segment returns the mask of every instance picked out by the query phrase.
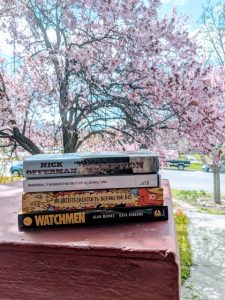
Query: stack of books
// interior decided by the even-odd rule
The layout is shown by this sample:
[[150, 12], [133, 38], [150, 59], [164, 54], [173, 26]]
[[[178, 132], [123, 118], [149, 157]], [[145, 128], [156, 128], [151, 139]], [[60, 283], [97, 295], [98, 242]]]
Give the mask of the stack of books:
[[114, 152], [94, 153], [46, 154], [34, 155], [24, 160], [23, 164], [25, 179], [23, 182], [22, 209], [18, 216], [19, 229], [24, 230], [37, 227], [45, 227], [88, 224], [98, 224], [117, 223], [135, 221], [168, 220], [168, 209], [163, 200], [163, 189], [160, 185], [159, 164], [159, 160], [158, 156], [147, 151], [140, 151], [138, 152]]

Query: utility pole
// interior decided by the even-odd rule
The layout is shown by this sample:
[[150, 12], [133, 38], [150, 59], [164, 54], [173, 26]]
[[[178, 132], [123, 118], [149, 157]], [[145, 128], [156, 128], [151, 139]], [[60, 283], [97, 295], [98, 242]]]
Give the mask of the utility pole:
[[214, 194], [214, 202], [218, 204], [222, 203], [221, 202], [220, 187], [220, 173], [219, 158], [221, 153], [220, 148], [219, 146], [217, 150], [214, 154], [213, 157], [213, 176]]
[[221, 202], [220, 187], [220, 167], [216, 164], [214, 164], [213, 167], [213, 176], [214, 192], [214, 202], [218, 204], [222, 203]]

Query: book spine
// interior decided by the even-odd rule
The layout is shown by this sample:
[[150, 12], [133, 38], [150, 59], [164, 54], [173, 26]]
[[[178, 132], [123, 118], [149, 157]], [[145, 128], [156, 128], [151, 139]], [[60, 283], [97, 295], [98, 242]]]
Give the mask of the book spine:
[[57, 226], [64, 226], [87, 225], [110, 224], [116, 223], [139, 222], [143, 221], [164, 220], [168, 220], [168, 210], [167, 206], [149, 206], [144, 209], [139, 207], [137, 208], [123, 208], [112, 210], [101, 210], [79, 211], [63, 212], [40, 212], [28, 214], [20, 213], [18, 216], [18, 222], [19, 230], [25, 230], [33, 228], [37, 228]]
[[48, 192], [32, 193], [26, 193], [22, 195], [22, 211], [26, 213], [32, 212], [43, 211], [51, 211], [83, 209], [91, 209], [106, 208], [104, 209], [114, 208], [120, 206], [129, 207], [138, 206], [159, 205], [163, 205], [163, 188], [160, 187], [156, 188], [144, 188], [122, 189], [109, 189], [103, 190], [81, 191]]
[[54, 177], [63, 176], [65, 177], [99, 175], [111, 175], [126, 174], [157, 173], [159, 170], [159, 160], [157, 156], [153, 157], [119, 157], [91, 158], [81, 158], [77, 159], [69, 158], [65, 159], [61, 158], [62, 159], [40, 160], [42, 161], [28, 160], [23, 162], [23, 172], [25, 177], [28, 178]]
[[57, 191], [80, 190], [104, 189], [123, 188], [153, 187], [159, 187], [160, 181], [160, 175], [156, 174], [147, 174], [145, 175], [121, 175], [94, 177], [71, 177], [59, 178], [33, 179], [24, 179], [23, 184], [24, 192], [40, 192]]

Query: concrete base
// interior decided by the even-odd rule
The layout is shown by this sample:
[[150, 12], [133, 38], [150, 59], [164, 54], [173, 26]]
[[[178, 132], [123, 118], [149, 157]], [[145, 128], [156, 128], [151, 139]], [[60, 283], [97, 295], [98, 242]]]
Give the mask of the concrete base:
[[17, 213], [20, 209], [21, 204], [22, 182], [18, 182], [0, 186], [0, 299], [22, 299], [27, 298], [41, 300], [52, 299], [107, 300], [111, 299], [122, 300], [178, 300], [180, 291], [179, 268], [179, 260], [174, 223], [172, 214], [170, 190], [168, 181], [164, 180], [163, 184], [165, 191], [165, 199], [169, 207], [169, 220], [153, 222], [91, 227], [46, 229], [29, 232], [19, 232], [17, 225]]

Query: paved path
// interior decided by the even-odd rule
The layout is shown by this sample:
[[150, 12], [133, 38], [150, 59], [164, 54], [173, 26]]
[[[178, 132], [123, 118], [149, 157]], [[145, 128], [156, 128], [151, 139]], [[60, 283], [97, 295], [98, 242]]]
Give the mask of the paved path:
[[187, 210], [186, 212], [189, 218], [189, 236], [192, 250], [193, 260], [193, 264], [190, 278], [186, 281], [182, 287], [182, 300], [187, 300], [191, 299], [200, 300], [225, 300], [225, 216], [199, 213], [194, 211]]

